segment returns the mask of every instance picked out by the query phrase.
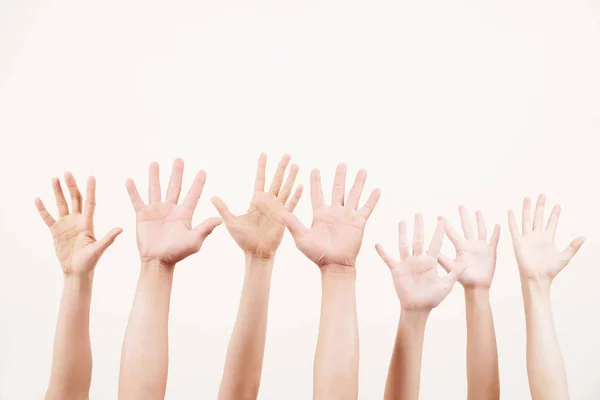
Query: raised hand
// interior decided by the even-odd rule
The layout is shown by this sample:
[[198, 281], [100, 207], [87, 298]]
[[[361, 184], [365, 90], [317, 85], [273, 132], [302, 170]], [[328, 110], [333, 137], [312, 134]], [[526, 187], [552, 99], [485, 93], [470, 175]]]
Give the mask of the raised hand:
[[282, 215], [284, 221], [291, 233], [299, 250], [321, 268], [326, 266], [333, 265], [344, 267], [354, 267], [361, 245], [366, 222], [380, 198], [380, 189], [374, 189], [364, 206], [358, 209], [359, 200], [363, 190], [367, 175], [366, 170], [360, 170], [357, 175], [354, 184], [345, 202], [344, 196], [347, 167], [344, 163], [337, 166], [333, 189], [331, 205], [325, 205], [321, 184], [320, 174], [318, 170], [313, 170], [311, 176], [311, 199], [313, 210], [313, 221], [310, 229], [306, 228], [292, 213], [285, 211]]
[[192, 254], [198, 252], [207, 236], [223, 221], [219, 218], [209, 218], [192, 229], [192, 217], [202, 192], [206, 177], [204, 170], [197, 173], [194, 182], [182, 203], [178, 205], [181, 190], [184, 165], [183, 160], [175, 159], [165, 201], [161, 201], [161, 191], [159, 177], [159, 164], [154, 162], [149, 165], [149, 205], [145, 204], [138, 193], [135, 183], [129, 178], [126, 183], [127, 190], [136, 213], [137, 227], [137, 242], [142, 262], [147, 263], [153, 261], [157, 261], [165, 265], [171, 266]]
[[457, 233], [448, 221], [441, 217], [444, 221], [446, 234], [454, 246], [456, 251], [456, 255], [455, 259], [451, 259], [441, 254], [438, 259], [443, 268], [448, 272], [455, 269], [465, 270], [458, 281], [465, 287], [475, 287], [490, 288], [495, 271], [497, 246], [499, 241], [500, 231], [500, 225], [496, 224], [489, 243], [487, 241], [487, 232], [481, 211], [476, 211], [477, 231], [477, 236], [476, 238], [469, 220], [467, 211], [465, 207], [461, 206], [459, 210], [464, 237]]
[[50, 380], [45, 399], [88, 398], [91, 380], [92, 360], [89, 332], [89, 317], [94, 269], [100, 257], [122, 231], [121, 227], [113, 229], [98, 242], [95, 237], [93, 220], [95, 207], [95, 177], [88, 177], [85, 207], [81, 207], [83, 200], [74, 178], [70, 172], [65, 172], [65, 181], [71, 197], [71, 211], [70, 211], [58, 178], [54, 178], [52, 182], [59, 216], [58, 220], [54, 219], [46, 209], [39, 197], [35, 199], [36, 206], [42, 218], [50, 230], [54, 239], [55, 249], [63, 270], [64, 283], [55, 336], [52, 366]]
[[47, 210], [39, 197], [35, 199], [36, 206], [42, 218], [50, 230], [54, 240], [55, 251], [63, 270], [64, 274], [86, 274], [92, 272], [102, 254], [114, 241], [117, 236], [122, 232], [122, 228], [114, 228], [99, 241], [95, 238], [93, 220], [96, 202], [95, 197], [96, 182], [94, 177], [89, 177], [87, 183], [85, 206], [82, 207], [82, 197], [75, 180], [70, 171], [64, 174], [67, 187], [71, 197], [71, 210], [70, 212], [58, 177], [51, 180], [58, 210], [59, 217], [56, 221]]
[[411, 256], [406, 230], [407, 225], [405, 221], [401, 221], [398, 228], [399, 234], [400, 261], [394, 260], [383, 248], [380, 244], [376, 244], [376, 250], [390, 269], [398, 296], [403, 310], [427, 311], [437, 307], [449, 293], [464, 270], [464, 266], [460, 265], [453, 266], [443, 278], [437, 272], [437, 260], [442, 246], [444, 231], [444, 221], [439, 221], [428, 250], [424, 254], [424, 237], [423, 218], [421, 214], [415, 214], [415, 226], [413, 242], [413, 252]]
[[269, 190], [265, 192], [265, 173], [267, 157], [263, 152], [259, 158], [253, 196], [248, 211], [243, 215], [235, 216], [230, 212], [224, 201], [217, 197], [212, 197], [212, 202], [223, 219], [226, 227], [240, 248], [248, 255], [263, 259], [269, 259], [273, 257], [282, 239], [285, 227], [281, 214], [285, 210], [292, 213], [302, 195], [302, 185], [298, 186], [290, 198], [299, 167], [293, 164], [284, 184], [285, 173], [291, 157], [286, 154], [282, 158], [279, 164]]
[[566, 266], [582, 245], [586, 238], [580, 237], [574, 239], [564, 251], [558, 250], [555, 244], [555, 234], [561, 209], [559, 205], [555, 205], [549, 218], [546, 228], [543, 228], [544, 218], [544, 211], [546, 199], [545, 194], [540, 194], [538, 198], [532, 224], [531, 205], [530, 197], [525, 198], [523, 203], [522, 234], [517, 227], [514, 212], [510, 209], [508, 218], [511, 235], [513, 240], [514, 250], [522, 279], [531, 280], [546, 280], [550, 281]]
[[458, 280], [464, 286], [467, 329], [467, 365], [468, 399], [487, 400], [498, 400], [500, 391], [497, 344], [489, 293], [496, 266], [496, 255], [500, 232], [500, 226], [496, 224], [489, 243], [487, 241], [487, 233], [482, 213], [476, 211], [477, 234], [474, 233], [466, 208], [462, 205], [459, 210], [464, 236], [456, 232], [449, 222], [441, 217], [439, 219], [445, 222], [446, 233], [457, 251], [454, 260], [440, 254], [438, 260], [446, 271], [457, 270], [465, 270]]

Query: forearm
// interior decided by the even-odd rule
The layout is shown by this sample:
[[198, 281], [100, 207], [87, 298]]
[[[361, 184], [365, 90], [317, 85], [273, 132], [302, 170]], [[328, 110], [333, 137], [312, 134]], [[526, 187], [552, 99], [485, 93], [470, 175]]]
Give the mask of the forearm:
[[256, 399], [260, 383], [266, 337], [268, 306], [273, 260], [261, 260], [247, 256], [245, 277], [243, 285], [238, 313], [228, 348], [223, 375], [219, 391], [218, 399]]
[[419, 397], [422, 353], [426, 322], [429, 315], [429, 311], [418, 311], [402, 310], [398, 327], [397, 335], [392, 357], [389, 368], [385, 392], [385, 400], [417, 400]]
[[314, 367], [314, 399], [356, 399], [358, 395], [358, 374], [359, 352], [358, 329], [356, 306], [355, 286], [356, 272], [354, 268], [333, 266], [322, 267], [322, 302], [320, 324]]
[[166, 387], [168, 368], [168, 316], [174, 266], [167, 266], [157, 263], [149, 263], [142, 266], [133, 305], [125, 335], [122, 352], [119, 386], [119, 399], [141, 399], [148, 400], [164, 398]]
[[93, 273], [83, 276], [65, 275], [63, 289], [55, 337], [51, 376], [46, 399], [87, 399], [91, 380], [92, 360], [89, 331], [89, 318], [92, 287]]
[[499, 383], [498, 358], [496, 338], [488, 288], [473, 288], [465, 287], [465, 295], [467, 330], [467, 366], [468, 388], [468, 399], [473, 400], [498, 399], [500, 390]]
[[569, 399], [569, 395], [565, 368], [555, 329], [550, 300], [550, 280], [538, 282], [522, 280], [522, 289], [525, 309], [527, 338], [527, 365], [530, 389], [533, 400], [539, 400], [554, 399], [559, 400]]

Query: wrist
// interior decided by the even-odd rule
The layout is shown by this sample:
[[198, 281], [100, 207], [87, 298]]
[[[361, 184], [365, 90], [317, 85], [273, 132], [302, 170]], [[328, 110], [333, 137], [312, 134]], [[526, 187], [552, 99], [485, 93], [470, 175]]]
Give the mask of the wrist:
[[142, 260], [141, 269], [141, 273], [154, 273], [172, 275], [176, 264], [174, 263], [166, 263], [158, 259], [150, 259], [146, 260]]
[[532, 294], [541, 295], [549, 295], [550, 291], [551, 283], [552, 283], [551, 279], [527, 279], [521, 278], [521, 284], [523, 292]]
[[321, 274], [323, 278], [328, 277], [352, 278], [353, 280], [356, 276], [356, 269], [354, 265], [330, 264], [320, 267]]
[[480, 286], [464, 286], [463, 289], [464, 289], [465, 297], [469, 299], [480, 300], [489, 300], [490, 291], [490, 287]]
[[274, 257], [263, 257], [248, 253], [245, 253], [245, 260], [247, 268], [255, 268], [253, 267], [262, 268], [271, 268], [274, 264]]
[[91, 290], [93, 281], [93, 271], [83, 274], [73, 274], [75, 273], [64, 274], [64, 279], [63, 288], [67, 290], [82, 291], [87, 291]]
[[405, 323], [413, 327], [418, 328], [424, 328], [431, 311], [431, 309], [416, 310], [414, 309], [406, 309], [402, 308], [400, 318], [401, 323]]

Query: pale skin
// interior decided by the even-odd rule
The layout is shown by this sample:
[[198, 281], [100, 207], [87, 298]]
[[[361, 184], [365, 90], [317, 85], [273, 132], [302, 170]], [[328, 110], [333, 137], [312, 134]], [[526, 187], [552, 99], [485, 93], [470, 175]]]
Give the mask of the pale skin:
[[230, 399], [234, 400], [256, 399], [259, 391], [265, 345], [269, 296], [272, 270], [276, 251], [283, 237], [285, 227], [281, 214], [285, 210], [292, 213], [302, 195], [302, 185], [293, 190], [298, 171], [298, 165], [292, 165], [284, 182], [287, 168], [291, 158], [287, 154], [281, 159], [269, 188], [265, 190], [265, 173], [267, 158], [265, 154], [261, 154], [258, 163], [253, 196], [248, 210], [244, 215], [234, 216], [223, 201], [216, 196], [211, 200], [221, 216], [230, 234], [245, 254], [245, 277], [237, 317], [228, 348], [223, 375], [219, 390], [218, 398], [223, 400]]
[[333, 188], [331, 205], [325, 205], [319, 170], [313, 170], [311, 177], [311, 199], [313, 210], [313, 220], [310, 228], [305, 227], [289, 210], [282, 213], [283, 219], [293, 237], [298, 249], [320, 268], [322, 280], [322, 300], [320, 325], [314, 365], [314, 376], [313, 395], [314, 399], [356, 399], [358, 395], [358, 376], [359, 354], [358, 326], [356, 310], [355, 284], [356, 274], [356, 259], [360, 249], [366, 223], [380, 197], [379, 188], [373, 191], [363, 207], [358, 208], [367, 175], [363, 169], [358, 172], [353, 186], [345, 199], [346, 164], [340, 164], [337, 168]]
[[165, 199], [161, 201], [161, 191], [159, 177], [159, 164], [151, 163], [149, 169], [149, 204], [144, 204], [132, 180], [127, 180], [126, 187], [136, 214], [137, 241], [141, 262], [141, 271], [123, 345], [121, 363], [119, 385], [119, 399], [141, 399], [148, 400], [163, 399], [165, 395], [168, 370], [168, 316], [174, 269], [178, 262], [199, 251], [206, 237], [222, 222], [220, 218], [210, 218], [192, 228], [192, 217], [202, 192], [207, 174], [203, 171], [198, 172], [189, 191], [181, 203], [178, 203], [181, 190], [184, 165], [182, 159], [176, 159], [173, 165], [171, 176]]
[[389, 268], [391, 272], [395, 288], [400, 301], [401, 312], [395, 344], [389, 368], [384, 398], [388, 400], [415, 400], [419, 399], [422, 350], [426, 323], [431, 310], [439, 305], [451, 291], [454, 285], [464, 271], [464, 265], [453, 265], [445, 276], [440, 276], [437, 271], [438, 259], [443, 241], [445, 225], [443, 220], [439, 221], [428, 249], [424, 253], [424, 227], [422, 214], [416, 214], [412, 249], [411, 253], [407, 235], [407, 223], [401, 220], [398, 227], [400, 261], [396, 260], [387, 253], [380, 244], [376, 244], [376, 250]]
[[561, 209], [557, 204], [553, 209], [544, 229], [544, 216], [546, 197], [540, 193], [532, 219], [531, 200], [526, 197], [523, 203], [522, 222], [522, 231], [518, 229], [514, 211], [510, 210], [508, 216], [510, 230], [515, 254], [520, 273], [526, 320], [527, 342], [527, 368], [532, 400], [569, 400], [569, 393], [565, 368], [555, 328], [550, 299], [550, 287], [553, 280], [579, 250], [585, 240], [582, 236], [574, 239], [564, 251], [558, 250], [555, 244], [555, 235]]
[[495, 270], [497, 249], [500, 235], [500, 225], [495, 226], [489, 242], [487, 240], [487, 231], [481, 211], [476, 211], [476, 233], [474, 230], [465, 207], [461, 205], [459, 212], [463, 232], [461, 236], [444, 218], [446, 234], [456, 249], [456, 255], [453, 260], [441, 254], [438, 261], [447, 272], [456, 269], [465, 269], [458, 282], [464, 287], [467, 325], [467, 366], [468, 400], [498, 400], [500, 393], [497, 346], [489, 293]]
[[113, 229], [100, 240], [96, 240], [93, 220], [96, 203], [95, 198], [95, 177], [88, 178], [85, 202], [71, 173], [66, 171], [65, 180], [71, 199], [71, 211], [68, 205], [58, 178], [52, 179], [52, 184], [59, 217], [56, 221], [46, 209], [40, 198], [35, 199], [36, 206], [43, 220], [49, 228], [54, 240], [54, 246], [63, 271], [64, 283], [55, 337], [50, 383], [46, 395], [46, 399], [88, 399], [92, 368], [92, 358], [89, 331], [89, 318], [93, 279], [95, 267], [100, 257], [122, 231], [121, 227]]

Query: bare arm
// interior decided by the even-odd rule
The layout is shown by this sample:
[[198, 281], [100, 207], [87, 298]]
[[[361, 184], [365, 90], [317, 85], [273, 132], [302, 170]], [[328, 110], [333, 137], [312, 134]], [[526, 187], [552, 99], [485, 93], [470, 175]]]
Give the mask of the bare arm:
[[322, 268], [322, 301], [318, 340], [316, 350], [314, 365], [314, 399], [358, 398], [358, 389], [359, 344], [355, 289], [356, 271], [345, 267], [327, 266]]
[[311, 199], [313, 210], [313, 221], [310, 229], [306, 228], [292, 213], [283, 213], [285, 222], [293, 237], [298, 248], [302, 252], [321, 269], [322, 281], [322, 303], [318, 342], [315, 356], [313, 398], [318, 399], [356, 399], [358, 395], [358, 371], [359, 351], [355, 293], [354, 287], [356, 258], [359, 253], [366, 223], [380, 197], [379, 189], [373, 191], [363, 207], [357, 208], [366, 179], [366, 171], [360, 170], [357, 175], [353, 186], [345, 199], [346, 165], [342, 164], [337, 166], [332, 195], [331, 206], [325, 206], [319, 170], [313, 170], [311, 177]]
[[467, 327], [467, 362], [468, 400], [499, 399], [500, 386], [499, 381], [498, 356], [496, 339], [493, 319], [489, 296], [489, 289], [481, 288], [465, 287], [465, 296]]
[[224, 371], [219, 391], [219, 399], [256, 399], [260, 384], [265, 345], [269, 296], [273, 263], [272, 261], [266, 261], [247, 259], [246, 266], [246, 273], [243, 285], [238, 313], [229, 344], [226, 358]]
[[407, 400], [412, 399], [417, 400], [419, 396], [422, 354], [426, 322], [429, 315], [429, 311], [416, 311], [406, 310], [401, 313], [396, 339], [390, 364], [387, 379], [385, 391], [385, 399], [398, 399]]
[[560, 206], [554, 207], [545, 230], [543, 226], [544, 218], [545, 195], [541, 194], [538, 199], [532, 225], [531, 200], [527, 197], [523, 203], [522, 233], [517, 228], [514, 212], [509, 210], [509, 223], [513, 244], [521, 279], [527, 330], [527, 368], [532, 400], [569, 400], [569, 393], [565, 368], [556, 333], [550, 303], [550, 286], [552, 281], [578, 251], [585, 239], [581, 237], [573, 240], [565, 251], [559, 251], [554, 244], [555, 234], [560, 213]]
[[65, 277], [55, 337], [51, 376], [46, 399], [59, 399], [64, 398], [87, 399], [91, 381], [92, 365], [92, 357], [89, 333], [89, 318], [92, 287], [92, 277]]
[[555, 328], [550, 301], [550, 282], [523, 281], [522, 289], [526, 321], [527, 339], [526, 356], [528, 371], [529, 383], [533, 400], [558, 399], [569, 399], [569, 395], [566, 372]]
[[237, 318], [230, 340], [218, 397], [222, 400], [256, 399], [260, 385], [265, 345], [269, 296], [274, 256], [284, 234], [285, 226], [280, 214], [285, 210], [289, 212], [294, 210], [302, 194], [302, 186], [298, 186], [290, 198], [299, 167], [293, 164], [284, 184], [284, 176], [291, 157], [286, 154], [281, 159], [269, 189], [265, 192], [265, 173], [267, 157], [264, 153], [259, 156], [253, 197], [248, 212], [239, 216], [234, 216], [220, 198], [215, 197], [211, 200], [223, 219], [228, 230], [236, 242], [244, 252], [246, 261], [245, 276]]
[[125, 335], [122, 352], [119, 383], [119, 398], [129, 400], [144, 400], [163, 399], [165, 395], [168, 369], [168, 318], [173, 277], [175, 267], [178, 262], [199, 251], [205, 239], [222, 220], [215, 218], [209, 218], [195, 228], [191, 227], [191, 221], [205, 182], [206, 176], [202, 170], [198, 173], [188, 193], [182, 202], [178, 204], [181, 188], [184, 165], [182, 159], [177, 159], [174, 163], [171, 177], [165, 201], [161, 201], [161, 192], [159, 178], [159, 167], [157, 163], [151, 163], [149, 170], [149, 205], [144, 204], [133, 181], [127, 180], [127, 189], [136, 213], [137, 241], [142, 265], [133, 305]]
[[498, 356], [496, 338], [489, 293], [495, 271], [497, 247], [500, 235], [500, 226], [496, 224], [488, 244], [486, 228], [481, 211], [476, 212], [477, 232], [473, 231], [465, 206], [460, 206], [459, 211], [464, 236], [457, 233], [448, 221], [445, 221], [446, 233], [456, 249], [456, 258], [452, 260], [440, 254], [439, 262], [447, 271], [458, 266], [466, 269], [458, 281], [464, 286], [467, 327], [467, 366], [468, 400], [498, 400], [500, 395]]
[[135, 296], [124, 340], [121, 359], [119, 394], [120, 398], [133, 399], [162, 399], [166, 390], [168, 367], [168, 318], [174, 267], [150, 262], [142, 265]]
[[385, 400], [415, 400], [419, 398], [422, 353], [425, 327], [429, 313], [445, 299], [464, 270], [463, 265], [454, 265], [448, 268], [448, 274], [442, 277], [437, 273], [437, 261], [442, 245], [444, 233], [444, 220], [439, 221], [428, 250], [424, 254], [424, 230], [423, 217], [416, 213], [412, 255], [407, 238], [407, 225], [405, 221], [401, 221], [398, 226], [399, 238], [400, 261], [394, 260], [383, 248], [380, 244], [376, 244], [376, 250], [390, 269], [401, 307], [401, 313], [396, 340], [389, 368], [385, 392]]
[[95, 209], [95, 177], [88, 178], [85, 211], [82, 207], [82, 197], [71, 173], [67, 172], [64, 178], [71, 197], [71, 210], [70, 212], [58, 178], [53, 179], [53, 187], [60, 219], [55, 220], [48, 212], [40, 199], [36, 199], [37, 209], [53, 235], [56, 253], [60, 261], [64, 276], [63, 290], [56, 329], [51, 374], [46, 399], [88, 399], [92, 370], [92, 358], [89, 331], [90, 308], [94, 270], [99, 258], [121, 232], [121, 228], [115, 228], [99, 241], [95, 240], [93, 229], [93, 217]]

